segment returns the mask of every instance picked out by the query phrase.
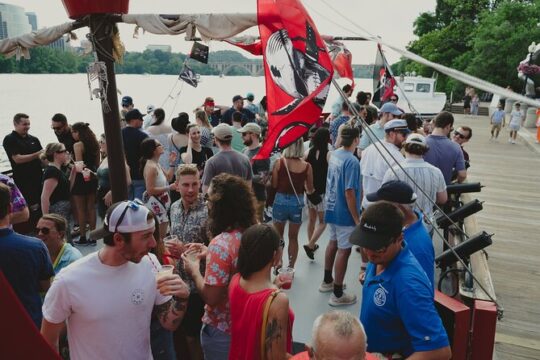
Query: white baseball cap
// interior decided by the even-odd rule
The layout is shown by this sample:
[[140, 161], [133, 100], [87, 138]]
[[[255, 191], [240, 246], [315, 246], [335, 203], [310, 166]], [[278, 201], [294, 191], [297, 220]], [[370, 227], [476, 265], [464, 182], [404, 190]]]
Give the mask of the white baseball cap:
[[148, 221], [147, 218], [150, 211], [140, 200], [137, 199], [133, 201], [122, 201], [112, 205], [108, 210], [105, 217], [102, 228], [90, 232], [89, 237], [92, 240], [101, 239], [110, 234], [118, 232], [119, 233], [131, 233], [148, 230], [154, 227], [154, 221]]

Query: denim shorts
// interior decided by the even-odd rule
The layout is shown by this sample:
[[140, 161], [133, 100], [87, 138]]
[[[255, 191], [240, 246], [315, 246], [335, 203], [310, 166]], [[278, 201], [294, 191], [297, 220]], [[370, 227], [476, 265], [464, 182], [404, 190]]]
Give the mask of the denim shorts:
[[304, 197], [301, 195], [297, 198], [295, 194], [277, 193], [274, 202], [272, 210], [273, 222], [284, 222], [288, 221], [295, 224], [302, 224], [302, 211], [304, 204]]

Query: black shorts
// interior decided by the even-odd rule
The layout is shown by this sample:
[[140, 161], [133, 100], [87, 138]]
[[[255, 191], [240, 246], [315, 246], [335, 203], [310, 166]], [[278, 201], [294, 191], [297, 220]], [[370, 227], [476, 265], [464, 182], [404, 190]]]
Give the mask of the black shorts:
[[202, 325], [202, 317], [204, 313], [204, 303], [201, 297], [198, 293], [193, 293], [195, 294], [190, 294], [186, 311], [181, 326], [185, 330], [186, 336], [199, 338]]

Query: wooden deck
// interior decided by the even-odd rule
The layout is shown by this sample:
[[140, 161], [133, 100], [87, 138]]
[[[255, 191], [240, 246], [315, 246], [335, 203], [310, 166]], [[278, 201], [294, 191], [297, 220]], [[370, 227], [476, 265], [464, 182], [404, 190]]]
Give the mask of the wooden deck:
[[487, 250], [489, 257], [489, 265], [498, 301], [504, 307], [504, 318], [497, 323], [496, 354], [498, 359], [540, 359], [540, 238], [537, 231], [540, 224], [540, 153], [532, 150], [538, 150], [539, 144], [525, 144], [521, 137], [515, 145], [507, 143], [508, 133], [506, 129], [502, 131], [498, 141], [490, 141], [489, 126], [489, 118], [482, 116], [471, 116], [455, 115], [457, 125], [469, 125], [473, 130], [473, 139], [465, 146], [471, 157], [471, 165], [468, 180], [472, 182], [480, 181], [485, 187], [481, 192], [471, 196], [485, 202], [483, 211], [477, 213], [478, 228], [489, 233], [495, 233], [494, 242]]

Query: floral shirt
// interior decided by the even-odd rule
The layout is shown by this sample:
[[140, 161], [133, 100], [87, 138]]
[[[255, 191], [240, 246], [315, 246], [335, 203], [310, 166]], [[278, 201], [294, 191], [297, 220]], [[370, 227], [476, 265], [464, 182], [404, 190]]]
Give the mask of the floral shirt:
[[12, 208], [12, 212], [18, 212], [23, 210], [27, 205], [27, 204], [22, 194], [14, 182], [13, 179], [6, 175], [0, 174], [0, 182], [6, 184], [10, 189], [11, 200]]
[[[170, 233], [177, 236], [184, 244], [195, 243], [201, 243], [208, 245], [207, 225], [208, 215], [208, 209], [201, 193], [196, 202], [185, 210], [181, 199], [175, 202], [171, 205], [170, 220], [171, 229]], [[196, 287], [191, 277], [184, 271], [183, 259], [178, 259], [176, 266], [181, 277], [190, 287], [191, 292], [197, 292]], [[201, 263], [201, 273], [204, 275], [205, 264]]]
[[[206, 285], [227, 287], [234, 274], [237, 272], [237, 264], [239, 247], [242, 233], [237, 230], [230, 232], [224, 232], [215, 237], [210, 243], [206, 260], [206, 271], [204, 280]], [[205, 306], [205, 312], [202, 319], [203, 323], [213, 326], [223, 332], [230, 334], [231, 323], [228, 297], [224, 297], [220, 303], [213, 307], [208, 305]]]

